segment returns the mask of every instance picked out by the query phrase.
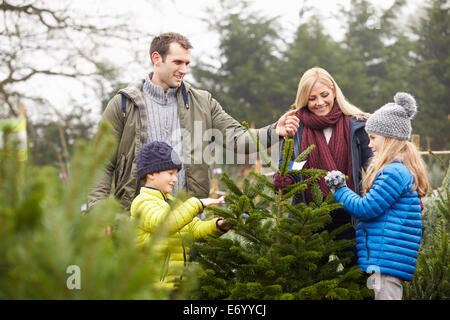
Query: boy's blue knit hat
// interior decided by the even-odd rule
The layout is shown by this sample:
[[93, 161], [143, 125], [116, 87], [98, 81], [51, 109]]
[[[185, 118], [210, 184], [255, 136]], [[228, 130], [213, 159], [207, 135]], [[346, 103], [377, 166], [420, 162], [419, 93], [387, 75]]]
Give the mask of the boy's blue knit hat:
[[367, 133], [371, 133], [402, 140], [406, 140], [410, 139], [412, 129], [411, 124], [411, 120], [414, 116], [417, 110], [416, 102], [413, 96], [407, 93], [399, 92], [394, 95], [394, 103], [388, 103], [373, 113], [367, 121], [365, 127]]
[[161, 141], [156, 141], [143, 145], [139, 151], [136, 162], [136, 166], [137, 174], [140, 179], [146, 176], [146, 174], [158, 172], [167, 170], [176, 169], [180, 170], [182, 167], [182, 163], [179, 157], [172, 147], [166, 143]]

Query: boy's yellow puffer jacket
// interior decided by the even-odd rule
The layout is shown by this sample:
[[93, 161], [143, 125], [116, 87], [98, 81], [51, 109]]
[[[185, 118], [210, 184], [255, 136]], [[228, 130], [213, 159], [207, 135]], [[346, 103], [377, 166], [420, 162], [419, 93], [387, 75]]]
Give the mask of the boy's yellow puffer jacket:
[[198, 198], [192, 197], [183, 202], [175, 203], [174, 207], [170, 211], [170, 205], [168, 201], [172, 201], [176, 199], [168, 194], [164, 195], [160, 190], [148, 187], [142, 187], [138, 196], [133, 200], [130, 211], [132, 220], [139, 217], [138, 245], [144, 245], [150, 241], [152, 234], [158, 226], [163, 225], [167, 233], [168, 237], [163, 244], [157, 246], [163, 250], [167, 250], [165, 262], [161, 271], [161, 279], [163, 287], [174, 288], [174, 279], [181, 279], [183, 269], [190, 263], [189, 249], [189, 244], [192, 240], [202, 238], [208, 236], [218, 237], [224, 233], [216, 225], [218, 219], [214, 219], [207, 221], [203, 221], [195, 216], [204, 210], [201, 202]]

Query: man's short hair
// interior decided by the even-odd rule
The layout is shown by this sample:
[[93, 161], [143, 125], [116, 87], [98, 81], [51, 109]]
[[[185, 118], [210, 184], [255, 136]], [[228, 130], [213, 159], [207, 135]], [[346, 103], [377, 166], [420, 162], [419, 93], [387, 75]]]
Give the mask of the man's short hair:
[[178, 33], [172, 32], [167, 32], [154, 37], [151, 43], [149, 53], [151, 58], [153, 52], [158, 52], [162, 58], [163, 63], [164, 62], [169, 49], [170, 44], [173, 42], [180, 44], [183, 48], [187, 50], [193, 48], [189, 40], [184, 36]]

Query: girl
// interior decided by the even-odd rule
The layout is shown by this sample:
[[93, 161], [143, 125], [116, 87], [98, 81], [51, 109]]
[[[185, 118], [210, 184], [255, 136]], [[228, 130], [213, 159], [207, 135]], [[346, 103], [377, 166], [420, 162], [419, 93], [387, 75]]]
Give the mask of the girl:
[[401, 280], [413, 280], [422, 233], [421, 213], [422, 207], [420, 198], [428, 194], [429, 186], [425, 165], [414, 145], [408, 141], [411, 134], [411, 120], [417, 109], [415, 99], [407, 93], [397, 93], [394, 97], [394, 103], [389, 103], [377, 110], [368, 120], [365, 127], [370, 139], [369, 146], [374, 154], [369, 170], [362, 182], [363, 196], [358, 195], [346, 186], [345, 177], [340, 171], [329, 172], [325, 179], [337, 202], [342, 202], [344, 207], [351, 215], [359, 220], [356, 231], [358, 259], [359, 267], [366, 272], [376, 272], [374, 276], [378, 283], [374, 288], [376, 300], [401, 300], [403, 289]]

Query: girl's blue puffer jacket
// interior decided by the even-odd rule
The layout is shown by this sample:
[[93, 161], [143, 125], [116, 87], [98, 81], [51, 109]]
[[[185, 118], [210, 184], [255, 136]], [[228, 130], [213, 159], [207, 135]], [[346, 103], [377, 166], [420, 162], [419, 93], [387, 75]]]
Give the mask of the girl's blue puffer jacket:
[[414, 183], [414, 177], [404, 164], [397, 162], [393, 162], [378, 172], [372, 187], [366, 195], [362, 197], [346, 187], [338, 189], [334, 195], [336, 202], [342, 202], [346, 210], [353, 216], [359, 219], [356, 232], [356, 246], [358, 254], [358, 265], [364, 272], [378, 272], [400, 278], [404, 280], [413, 280], [420, 242], [422, 235], [421, 209], [419, 196], [413, 187]]

